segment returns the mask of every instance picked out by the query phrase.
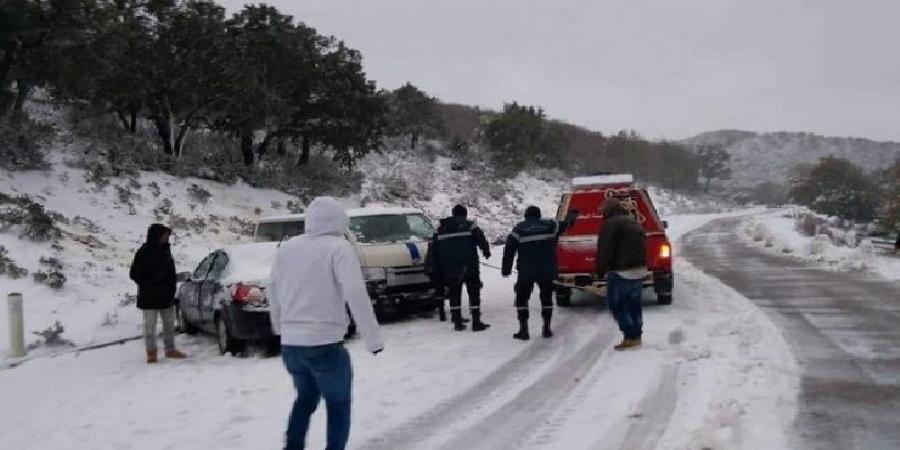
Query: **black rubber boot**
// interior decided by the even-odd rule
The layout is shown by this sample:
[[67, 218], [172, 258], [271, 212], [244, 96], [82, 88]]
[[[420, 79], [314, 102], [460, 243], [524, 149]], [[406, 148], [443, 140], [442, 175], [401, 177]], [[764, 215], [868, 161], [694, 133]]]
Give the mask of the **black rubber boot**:
[[466, 325], [464, 324], [462, 319], [460, 309], [451, 309], [451, 320], [454, 326], [454, 331], [462, 331], [466, 329]]
[[530, 338], [528, 327], [528, 311], [518, 311], [518, 317], [520, 328], [518, 332], [513, 335], [513, 339], [524, 340], [529, 340]]
[[543, 324], [542, 334], [543, 338], [549, 338], [553, 337], [553, 333], [551, 329], [552, 310], [546, 310], [542, 312]]
[[443, 302], [441, 302], [441, 304], [438, 308], [439, 319], [442, 323], [447, 321], [447, 317]]
[[472, 319], [472, 331], [477, 332], [485, 330], [491, 326], [481, 321], [480, 312], [476, 310], [471, 311]]

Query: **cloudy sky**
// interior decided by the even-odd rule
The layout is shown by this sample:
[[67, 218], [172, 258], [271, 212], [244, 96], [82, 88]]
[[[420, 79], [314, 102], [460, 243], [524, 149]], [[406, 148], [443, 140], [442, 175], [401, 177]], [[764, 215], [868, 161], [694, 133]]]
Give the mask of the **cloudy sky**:
[[[628, 127], [652, 138], [683, 138], [702, 131], [725, 128], [807, 131], [839, 136], [859, 136], [882, 140], [900, 140], [900, 0], [341, 0], [272, 0], [268, 1], [326, 34], [332, 34], [363, 52], [367, 74], [385, 88], [394, 88], [409, 81], [446, 102], [475, 104], [496, 109], [511, 100], [543, 106], [550, 116], [608, 133]], [[246, 1], [224, 0], [233, 11]]]

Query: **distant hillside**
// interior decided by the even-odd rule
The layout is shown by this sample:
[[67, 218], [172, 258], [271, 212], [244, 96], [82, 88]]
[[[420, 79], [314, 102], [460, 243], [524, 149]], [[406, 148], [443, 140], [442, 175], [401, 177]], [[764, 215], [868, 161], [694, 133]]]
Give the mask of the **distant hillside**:
[[816, 163], [821, 157], [832, 156], [845, 158], [860, 166], [869, 172], [887, 167], [900, 157], [900, 142], [877, 142], [860, 138], [827, 137], [804, 132], [787, 132], [759, 133], [736, 130], [720, 130], [700, 134], [680, 142], [689, 147], [701, 144], [722, 144], [732, 157], [733, 184], [745, 186], [757, 184], [764, 181], [786, 182], [791, 169], [801, 163]]

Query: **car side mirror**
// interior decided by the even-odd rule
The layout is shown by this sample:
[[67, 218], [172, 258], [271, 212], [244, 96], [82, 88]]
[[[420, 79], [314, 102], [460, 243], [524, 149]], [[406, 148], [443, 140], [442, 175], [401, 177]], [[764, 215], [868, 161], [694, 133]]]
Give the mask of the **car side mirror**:
[[180, 282], [191, 281], [191, 272], [181, 272], [176, 275], [176, 281], [180, 283]]
[[668, 221], [667, 220], [663, 220], [662, 223], [662, 225], [664, 229], [668, 229], [669, 225]]

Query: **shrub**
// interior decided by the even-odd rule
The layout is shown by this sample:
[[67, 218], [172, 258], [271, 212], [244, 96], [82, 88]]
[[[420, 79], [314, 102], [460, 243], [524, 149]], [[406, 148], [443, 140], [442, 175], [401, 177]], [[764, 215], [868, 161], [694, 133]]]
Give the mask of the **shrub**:
[[212, 194], [202, 186], [195, 184], [191, 184], [187, 190], [190, 197], [202, 203], [206, 204], [212, 196]]
[[32, 276], [35, 282], [45, 285], [57, 290], [63, 287], [67, 280], [66, 276], [62, 273], [63, 267], [63, 263], [58, 258], [52, 257], [40, 257], [39, 264], [46, 270], [41, 270], [33, 274]]
[[45, 210], [43, 206], [30, 200], [27, 196], [22, 196], [9, 200], [9, 196], [3, 196], [8, 200], [0, 202], [10, 205], [0, 209], [0, 230], [6, 230], [16, 227], [20, 228], [22, 237], [37, 241], [45, 241], [61, 237], [61, 230], [55, 225], [55, 221], [65, 221], [64, 217], [54, 212]]
[[20, 279], [28, 274], [27, 270], [17, 265], [8, 255], [8, 251], [4, 246], [0, 246], [0, 275], [4, 275], [13, 279]]
[[28, 346], [30, 350], [41, 346], [56, 347], [62, 346], [71, 347], [75, 346], [72, 342], [62, 337], [62, 335], [65, 329], [57, 319], [54, 324], [41, 331], [36, 331], [32, 333], [39, 336], [43, 339]]
[[13, 114], [0, 120], [0, 167], [10, 170], [29, 170], [46, 168], [47, 164], [44, 159], [44, 147], [51, 134], [51, 127], [37, 124], [21, 114]]
[[41, 270], [31, 275], [36, 283], [43, 284], [53, 289], [59, 290], [63, 287], [67, 280], [66, 276], [59, 270]]

